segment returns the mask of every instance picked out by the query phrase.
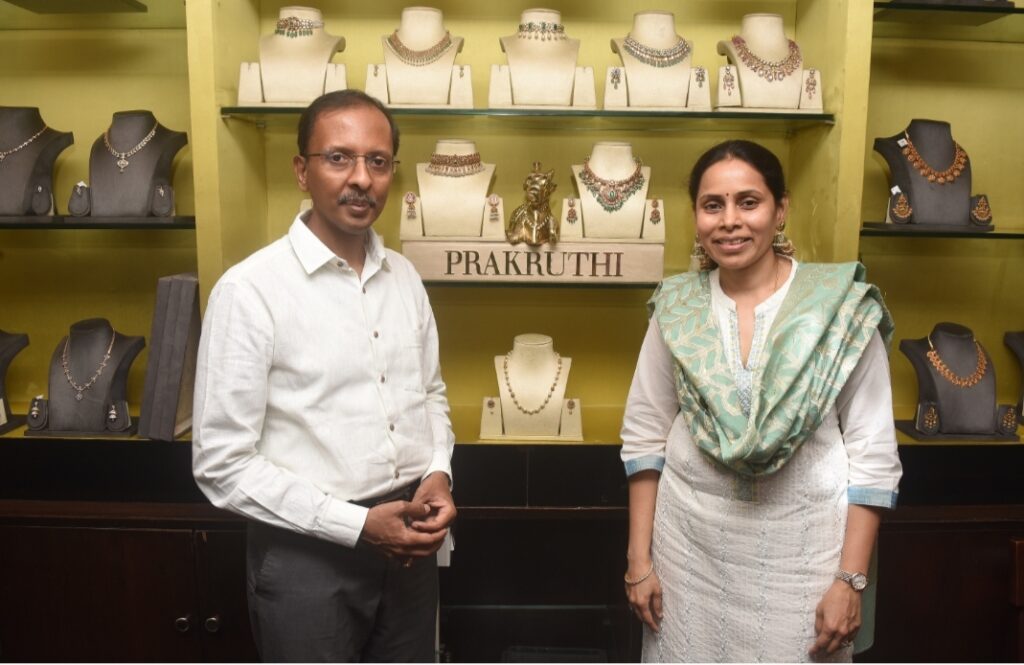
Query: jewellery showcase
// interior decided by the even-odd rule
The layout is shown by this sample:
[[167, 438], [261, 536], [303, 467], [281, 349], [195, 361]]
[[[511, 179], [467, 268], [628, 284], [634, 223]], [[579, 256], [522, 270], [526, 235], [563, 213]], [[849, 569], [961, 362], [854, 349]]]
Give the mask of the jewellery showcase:
[[523, 199], [505, 220], [502, 197], [488, 192], [495, 176], [495, 165], [486, 163], [474, 141], [464, 139], [440, 139], [436, 144], [428, 162], [415, 166], [419, 192], [405, 192], [399, 214], [403, 254], [412, 261], [426, 281], [604, 282], [609, 283], [658, 282], [663, 274], [665, 202], [647, 198], [651, 172], [626, 143], [598, 142], [582, 164], [571, 167], [580, 194], [563, 200], [560, 215], [552, 196], [558, 187], [556, 172], [535, 162], [522, 184]]
[[989, 355], [970, 329], [959, 323], [937, 323], [924, 339], [902, 340], [898, 346], [914, 367], [918, 384], [917, 414], [914, 421], [896, 421], [897, 428], [916, 439], [949, 439], [1017, 441], [1017, 426], [1020, 415], [1020, 405], [997, 405], [995, 371]]
[[[60, 153], [73, 144], [74, 138], [71, 133], [62, 132], [49, 127], [36, 107], [0, 107], [0, 216], [21, 217], [40, 217], [52, 215], [54, 211], [53, 182], [54, 165]], [[43, 223], [49, 219], [38, 219]]]
[[29, 345], [29, 338], [27, 334], [10, 333], [0, 330], [0, 434], [16, 429], [25, 423], [25, 416], [12, 414], [7, 393], [7, 380], [8, 368], [16, 356]]
[[890, 194], [884, 223], [865, 223], [868, 228], [886, 228], [909, 232], [946, 231], [985, 232], [993, 230], [993, 213], [988, 197], [982, 194], [972, 196], [972, 174], [971, 161], [965, 149], [953, 139], [951, 126], [945, 121], [913, 119], [905, 129], [890, 137], [876, 138], [873, 149], [882, 156], [889, 169]]
[[572, 360], [558, 353], [550, 336], [538, 334], [521, 334], [514, 337], [512, 350], [494, 358], [494, 365], [499, 391], [498, 397], [485, 397], [483, 401], [480, 436], [482, 440], [509, 440], [529, 441], [532, 437], [553, 441], [582, 441], [581, 407], [578, 399], [565, 399], [566, 387]]

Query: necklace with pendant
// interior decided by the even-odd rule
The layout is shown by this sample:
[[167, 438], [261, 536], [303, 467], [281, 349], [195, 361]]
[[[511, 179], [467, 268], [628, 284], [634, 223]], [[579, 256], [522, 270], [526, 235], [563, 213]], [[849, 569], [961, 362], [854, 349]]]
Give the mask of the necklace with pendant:
[[910, 138], [909, 134], [905, 129], [904, 134], [905, 147], [903, 146], [902, 152], [914, 168], [925, 178], [930, 182], [936, 182], [940, 184], [951, 184], [961, 174], [968, 160], [966, 152], [954, 140], [954, 158], [952, 164], [942, 171], [937, 171], [927, 163], [919, 153]]
[[110, 342], [98, 367], [89, 380], [85, 384], [81, 384], [76, 383], [71, 374], [69, 357], [70, 333], [66, 339], [63, 351], [61, 357], [61, 362], [64, 373], [69, 384], [76, 391], [75, 398], [78, 401], [82, 401], [84, 397], [83, 393], [94, 385], [105, 368], [110, 358], [112, 349], [116, 338], [116, 331], [113, 331]]
[[423, 50], [414, 50], [407, 47], [398, 36], [398, 30], [396, 30], [386, 38], [386, 43], [399, 60], [410, 66], [426, 66], [439, 60], [452, 43], [449, 30], [446, 32], [439, 42]]
[[618, 211], [632, 195], [641, 189], [645, 181], [642, 171], [642, 163], [640, 159], [635, 159], [636, 168], [632, 175], [622, 180], [616, 180], [604, 179], [596, 175], [589, 166], [589, 156], [585, 161], [579, 175], [579, 180], [595, 198], [605, 211], [610, 212]]
[[16, 147], [6, 150], [0, 150], [0, 164], [10, 155], [16, 153], [25, 148], [33, 142], [49, 128], [45, 125], [39, 131]]
[[532, 416], [541, 412], [547, 406], [553, 395], [558, 383], [562, 369], [562, 360], [560, 354], [555, 354], [557, 362], [557, 366], [554, 379], [543, 402], [535, 409], [527, 409], [521, 405], [511, 384], [509, 369], [509, 362], [511, 351], [504, 356], [503, 369], [505, 385], [514, 404], [519, 411], [526, 415]]
[[116, 164], [122, 174], [130, 163], [127, 158], [132, 156], [145, 147], [154, 137], [159, 125], [157, 122], [148, 133], [141, 141], [128, 151], [122, 152], [115, 150], [110, 142], [109, 129], [105, 131], [103, 136], [104, 144], [109, 152], [117, 159]]
[[987, 359], [981, 346], [975, 339], [973, 342], [976, 348], [977, 362], [975, 372], [965, 377], [957, 375], [946, 365], [933, 345], [929, 334], [927, 338], [930, 349], [926, 355], [932, 365], [941, 376], [950, 383], [960, 388], [969, 388], [979, 383], [986, 373], [987, 365]]
[[744, 64], [746, 66], [759, 76], [769, 81], [781, 81], [799, 68], [802, 62], [801, 52], [797, 44], [792, 40], [787, 40], [789, 52], [786, 58], [776, 62], [767, 61], [751, 52], [744, 39], [738, 35], [732, 38], [731, 42], [737, 53]]

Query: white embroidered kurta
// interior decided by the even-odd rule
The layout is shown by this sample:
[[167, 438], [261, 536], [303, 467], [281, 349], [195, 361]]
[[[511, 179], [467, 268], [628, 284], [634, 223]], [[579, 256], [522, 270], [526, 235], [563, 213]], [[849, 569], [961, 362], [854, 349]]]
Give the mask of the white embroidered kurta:
[[[653, 320], [645, 338], [627, 404], [623, 428], [623, 458], [628, 475], [647, 469], [660, 470], [651, 554], [662, 585], [664, 616], [659, 634], [645, 629], [643, 661], [753, 662], [807, 661], [815, 638], [814, 611], [838, 569], [849, 503], [893, 507], [901, 469], [896, 449], [885, 346], [877, 332], [819, 429], [778, 473], [751, 481], [725, 468], [697, 449], [680, 412], [675, 383], [675, 362]], [[767, 333], [797, 270], [796, 262], [790, 278], [779, 291], [756, 308], [753, 340], [746, 367], [741, 364], [735, 306], [719, 287], [717, 272], [712, 273], [712, 307], [736, 381], [740, 405], [749, 410], [752, 373], [758, 365]], [[852, 647], [835, 653], [835, 660], [850, 660]]]

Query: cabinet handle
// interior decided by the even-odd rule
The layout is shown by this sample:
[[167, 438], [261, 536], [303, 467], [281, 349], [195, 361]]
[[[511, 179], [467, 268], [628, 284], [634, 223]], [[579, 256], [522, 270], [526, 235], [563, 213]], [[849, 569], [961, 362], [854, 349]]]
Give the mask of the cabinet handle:
[[217, 633], [220, 628], [220, 622], [219, 615], [214, 615], [205, 619], [204, 624], [205, 630], [209, 633]]
[[174, 619], [174, 626], [177, 631], [181, 633], [185, 633], [190, 630], [191, 624], [190, 617], [185, 616]]

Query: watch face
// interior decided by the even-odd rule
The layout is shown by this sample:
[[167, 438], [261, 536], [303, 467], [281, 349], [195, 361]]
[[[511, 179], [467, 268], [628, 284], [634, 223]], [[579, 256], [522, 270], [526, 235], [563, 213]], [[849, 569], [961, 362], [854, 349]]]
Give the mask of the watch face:
[[851, 578], [850, 583], [854, 590], [858, 591], [862, 591], [866, 588], [867, 584], [867, 579], [865, 575], [859, 573], [855, 573]]

